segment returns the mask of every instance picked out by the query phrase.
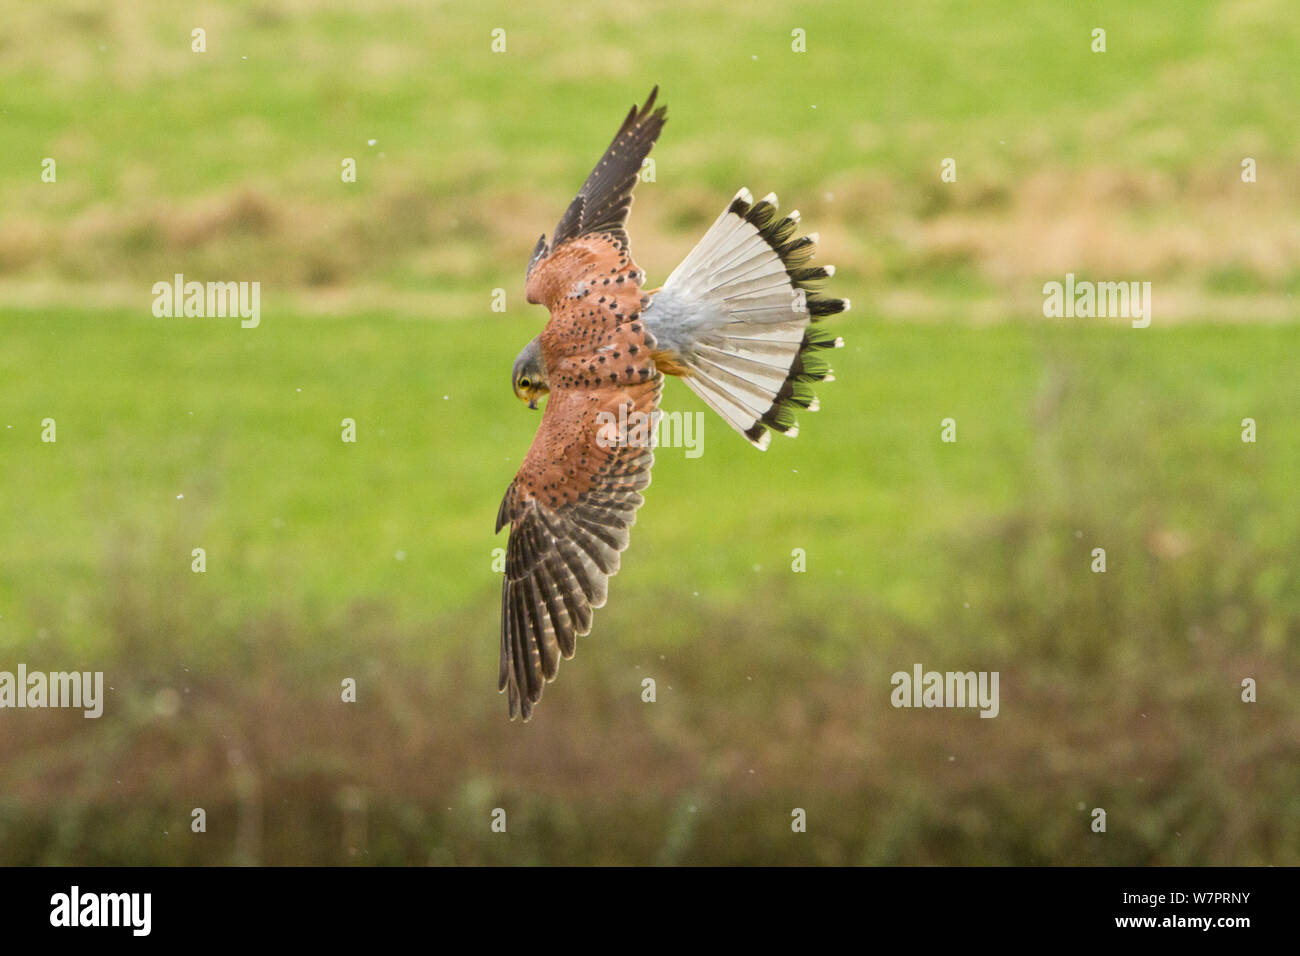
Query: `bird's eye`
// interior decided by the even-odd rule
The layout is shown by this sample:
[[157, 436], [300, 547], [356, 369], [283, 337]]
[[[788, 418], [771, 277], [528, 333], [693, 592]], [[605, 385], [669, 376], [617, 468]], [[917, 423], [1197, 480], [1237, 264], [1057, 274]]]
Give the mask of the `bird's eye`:
[[526, 376], [520, 378], [519, 383], [520, 388], [526, 389], [530, 388], [531, 384], [530, 379]]

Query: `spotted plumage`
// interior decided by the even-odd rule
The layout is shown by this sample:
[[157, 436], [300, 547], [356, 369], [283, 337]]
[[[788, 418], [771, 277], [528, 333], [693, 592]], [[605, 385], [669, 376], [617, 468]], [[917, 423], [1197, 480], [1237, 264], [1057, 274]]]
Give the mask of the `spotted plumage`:
[[654, 109], [657, 87], [639, 110], [635, 106], [550, 237], [538, 239], [526, 273], [527, 301], [548, 307], [551, 320], [516, 360], [511, 378], [516, 394], [535, 408], [538, 396], [550, 394], [537, 434], [499, 509], [496, 531], [510, 527], [502, 594], [499, 688], [508, 695], [510, 717], [529, 718], [562, 659], [574, 656], [577, 637], [590, 633], [593, 610], [606, 602], [609, 578], [616, 573], [653, 467], [652, 436], [665, 373], [680, 377], [735, 430], [760, 449], [767, 447], [770, 430], [797, 435], [796, 411], [818, 409], [810, 383], [832, 379], [821, 351], [843, 344], [810, 324], [848, 308], [848, 300], [827, 298], [817, 290], [834, 268], [809, 266], [816, 235], [795, 237], [799, 215], [778, 216], [774, 194], [757, 202], [743, 189], [659, 290], [642, 291], [645, 275], [632, 259], [625, 224], [642, 164], [665, 124], [665, 109]]
[[502, 622], [499, 688], [508, 694], [510, 715], [529, 718], [547, 680], [554, 679], [561, 657], [572, 657], [577, 637], [590, 631], [592, 610], [605, 604], [608, 577], [616, 572], [654, 463], [650, 442], [610, 432], [609, 424], [649, 417], [657, 408], [663, 380], [651, 357], [655, 341], [638, 319], [647, 301], [641, 290], [643, 274], [631, 258], [625, 223], [639, 169], [665, 122], [665, 110], [653, 110], [654, 92], [643, 108], [632, 112], [556, 228], [551, 241], [540, 239], [527, 271], [527, 300], [547, 307], [552, 315], [540, 338], [540, 357], [550, 381], [550, 396], [537, 435], [501, 504], [496, 527], [511, 526], [502, 594]]

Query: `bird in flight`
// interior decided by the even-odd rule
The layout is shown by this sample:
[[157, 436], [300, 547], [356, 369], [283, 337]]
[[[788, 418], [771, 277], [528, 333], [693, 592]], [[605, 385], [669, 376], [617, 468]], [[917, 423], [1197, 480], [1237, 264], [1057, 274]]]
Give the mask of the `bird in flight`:
[[817, 410], [812, 382], [833, 380], [824, 352], [844, 343], [813, 323], [849, 308], [849, 300], [821, 296], [815, 286], [835, 273], [832, 266], [810, 266], [817, 235], [796, 236], [799, 214], [778, 215], [775, 194], [757, 201], [743, 188], [658, 290], [645, 291], [645, 274], [632, 259], [625, 223], [643, 164], [666, 122], [666, 107], [655, 108], [656, 86], [642, 108], [634, 106], [548, 240], [539, 238], [526, 271], [526, 300], [549, 308], [550, 321], [514, 362], [511, 382], [516, 395], [536, 409], [539, 397], [549, 396], [535, 437], [499, 508], [495, 531], [510, 526], [502, 591], [499, 690], [507, 693], [510, 718], [529, 718], [562, 659], [574, 656], [577, 637], [590, 633], [593, 609], [604, 606], [609, 579], [619, 568], [654, 460], [648, 423], [656, 419], [664, 374], [678, 376], [731, 427], [762, 451], [774, 432], [797, 435], [797, 409]]

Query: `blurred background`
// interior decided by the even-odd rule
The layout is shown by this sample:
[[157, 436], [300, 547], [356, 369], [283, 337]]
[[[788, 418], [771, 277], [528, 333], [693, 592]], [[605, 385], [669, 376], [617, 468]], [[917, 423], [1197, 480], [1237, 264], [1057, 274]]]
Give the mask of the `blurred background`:
[[[1300, 9], [1286, 0], [1130, 3], [696, 3], [136, 2], [0, 2], [0, 670], [103, 670], [108, 691], [102, 719], [70, 711], [0, 710], [0, 864], [339, 863], [1300, 864], [1300, 229], [1300, 125], [1297, 114]], [[665, 447], [608, 605], [527, 726], [509, 723], [496, 683], [499, 599], [492, 522], [539, 419], [510, 393], [510, 362], [546, 316], [523, 300], [523, 269], [538, 234], [549, 232], [630, 107], [658, 83], [671, 117], [631, 216], [635, 258], [658, 286], [741, 185], [800, 209], [855, 311], [831, 320], [848, 343], [800, 436], [759, 455], [708, 412], [701, 458]], [[913, 667], [1000, 672], [1001, 714], [891, 708], [889, 675]], [[1152, 282], [1154, 321], [1042, 318], [1044, 282], [1078, 278]], [[197, 281], [260, 281], [262, 322], [152, 316], [152, 284], [178, 273]], [[668, 383], [665, 410], [704, 409], [680, 383]], [[508, 833], [490, 832], [492, 809], [507, 810]], [[792, 809], [807, 810], [808, 833], [791, 833]], [[1093, 808], [1107, 810], [1107, 833], [1091, 832]], [[356, 444], [340, 441], [342, 419], [357, 421]], [[43, 419], [57, 420], [57, 443], [40, 441]], [[339, 700], [344, 678], [357, 680], [357, 702]], [[1241, 702], [1243, 679], [1258, 682], [1258, 702]], [[191, 833], [192, 809], [206, 810], [207, 832]]]

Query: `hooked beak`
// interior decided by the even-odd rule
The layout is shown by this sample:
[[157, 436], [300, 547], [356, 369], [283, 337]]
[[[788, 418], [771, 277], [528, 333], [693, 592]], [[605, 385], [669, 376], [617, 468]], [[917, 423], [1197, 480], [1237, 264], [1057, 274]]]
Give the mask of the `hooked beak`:
[[537, 399], [535, 395], [529, 398], [528, 407], [533, 410], [537, 410]]

